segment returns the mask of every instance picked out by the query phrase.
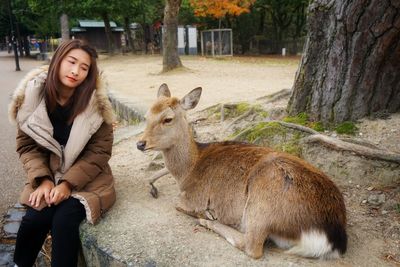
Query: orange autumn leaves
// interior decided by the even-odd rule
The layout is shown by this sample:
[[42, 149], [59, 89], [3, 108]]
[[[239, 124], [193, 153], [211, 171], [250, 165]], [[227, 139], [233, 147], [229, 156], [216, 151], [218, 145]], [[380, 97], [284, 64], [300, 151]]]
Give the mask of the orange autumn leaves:
[[254, 4], [255, 0], [190, 0], [190, 3], [194, 10], [195, 16], [200, 17], [213, 17], [217, 19], [221, 19], [227, 15], [238, 16], [243, 13], [248, 13], [251, 5]]

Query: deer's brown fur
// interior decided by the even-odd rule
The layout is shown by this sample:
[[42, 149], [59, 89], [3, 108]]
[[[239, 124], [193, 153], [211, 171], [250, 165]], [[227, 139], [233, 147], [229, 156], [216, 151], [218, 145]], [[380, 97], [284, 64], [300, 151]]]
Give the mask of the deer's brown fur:
[[158, 100], [146, 115], [147, 127], [137, 147], [142, 150], [151, 149], [162, 151], [167, 168], [176, 179], [181, 193], [177, 210], [201, 219], [200, 223], [223, 236], [233, 245], [255, 258], [262, 257], [264, 243], [268, 237], [276, 242], [279, 247], [289, 248], [288, 252], [310, 257], [330, 258], [345, 253], [347, 244], [345, 206], [341, 193], [331, 180], [323, 173], [303, 160], [288, 154], [274, 151], [270, 148], [235, 142], [221, 142], [202, 144], [195, 142], [184, 112], [196, 106], [201, 94], [201, 88], [197, 88], [180, 100], [171, 97], [168, 87], [163, 83], [158, 92]]

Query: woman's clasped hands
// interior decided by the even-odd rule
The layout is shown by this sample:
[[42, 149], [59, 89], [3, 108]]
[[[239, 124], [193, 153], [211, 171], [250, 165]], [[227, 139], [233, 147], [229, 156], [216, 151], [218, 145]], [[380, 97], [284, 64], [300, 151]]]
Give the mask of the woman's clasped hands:
[[44, 179], [40, 184], [35, 191], [30, 194], [29, 199], [30, 204], [34, 207], [39, 207], [40, 204], [43, 198], [49, 208], [52, 205], [57, 205], [64, 200], [68, 199], [71, 194], [71, 189], [68, 182], [64, 181], [56, 186], [54, 184], [51, 180]]

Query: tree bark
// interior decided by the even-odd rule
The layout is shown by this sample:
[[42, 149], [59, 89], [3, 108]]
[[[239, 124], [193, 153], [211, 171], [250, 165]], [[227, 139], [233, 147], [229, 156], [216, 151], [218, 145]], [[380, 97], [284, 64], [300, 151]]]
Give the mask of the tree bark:
[[61, 35], [62, 41], [66, 41], [70, 39], [69, 22], [68, 15], [65, 13], [63, 13], [60, 17]]
[[133, 39], [130, 27], [130, 20], [128, 16], [124, 17], [124, 25], [127, 38], [127, 44], [128, 50], [134, 53]]
[[16, 38], [18, 46], [19, 53], [21, 57], [24, 57], [23, 40], [22, 38], [23, 38], [20, 33], [19, 25], [18, 21], [15, 22], [16, 30]]
[[164, 11], [164, 23], [165, 31], [163, 35], [163, 72], [171, 70], [182, 66], [182, 64], [179, 56], [177, 47], [178, 43], [177, 37], [178, 25], [178, 16], [181, 3], [181, 0], [165, 0], [166, 3]]
[[105, 31], [107, 42], [107, 46], [108, 52], [110, 55], [114, 54], [114, 42], [111, 30], [109, 16], [107, 12], [103, 12], [105, 13], [102, 13], [102, 17], [104, 22], [105, 27]]
[[307, 38], [302, 59], [296, 77], [288, 107], [291, 116], [305, 111], [312, 119], [324, 122], [325, 124], [338, 123], [349, 120], [356, 120], [365, 116], [380, 112], [395, 112], [400, 110], [400, 1], [382, 0], [339, 0], [333, 1], [315, 0], [309, 5], [308, 26], [309, 32]]

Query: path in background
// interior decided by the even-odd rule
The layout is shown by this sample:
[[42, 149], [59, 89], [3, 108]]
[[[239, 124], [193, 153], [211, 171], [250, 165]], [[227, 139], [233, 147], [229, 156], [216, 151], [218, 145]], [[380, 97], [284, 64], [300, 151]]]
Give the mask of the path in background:
[[1, 87], [0, 94], [1, 100], [0, 107], [0, 215], [4, 214], [7, 210], [8, 207], [14, 205], [17, 201], [21, 190], [25, 181], [24, 172], [15, 149], [16, 145], [15, 137], [16, 135], [16, 130], [15, 126], [11, 125], [8, 119], [8, 105], [10, 101], [10, 96], [16, 87], [19, 81], [32, 69], [42, 64], [42, 62], [31, 59], [20, 58], [20, 65], [21, 71], [15, 71], [15, 62], [13, 54], [8, 54], [7, 51], [0, 51], [0, 67]]

